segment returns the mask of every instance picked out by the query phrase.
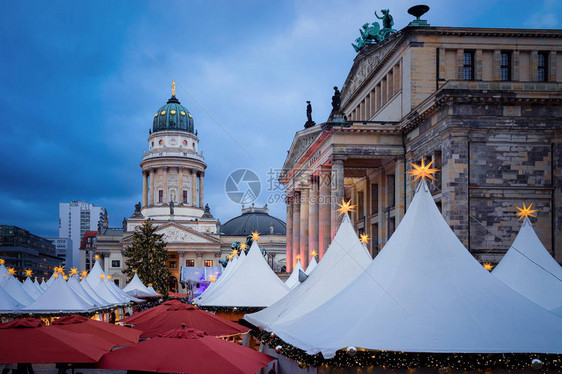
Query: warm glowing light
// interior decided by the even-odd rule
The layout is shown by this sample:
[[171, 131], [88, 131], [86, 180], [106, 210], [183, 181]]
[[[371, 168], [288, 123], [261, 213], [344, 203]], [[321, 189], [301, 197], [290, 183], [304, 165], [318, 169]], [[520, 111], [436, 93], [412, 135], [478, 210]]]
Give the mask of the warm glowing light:
[[76, 268], [71, 268], [71, 270], [69, 274], [71, 276], [76, 275], [78, 273], [78, 269]]
[[105, 277], [104, 273], [103, 275], [102, 273], [100, 276], [100, 279], [104, 279]]
[[96, 254], [94, 257], [95, 260], [99, 260], [100, 258], [100, 256]]
[[483, 266], [486, 270], [491, 271], [492, 271], [493, 267], [494, 267], [491, 263], [487, 262], [483, 264]]
[[234, 255], [228, 255], [228, 259], [231, 260], [232, 260], [233, 256]]
[[107, 275], [106, 277], [109, 281], [111, 279], [111, 275]]
[[5, 260], [4, 259], [0, 259], [0, 265], [1, 265], [5, 264]]
[[300, 260], [300, 254], [297, 254], [296, 256], [296, 260]]
[[54, 273], [53, 277], [56, 279], [58, 278], [59, 274], [58, 273]]
[[240, 246], [240, 249], [245, 250], [249, 247], [248, 246], [246, 243], [242, 243]]
[[526, 208], [525, 203], [523, 203], [523, 208], [517, 207], [516, 208], [520, 211], [515, 215], [519, 216], [519, 220], [520, 220], [525, 217], [532, 217], [536, 218], [537, 217], [531, 213], [534, 213], [538, 211], [539, 210], [531, 210], [531, 208], [533, 205], [533, 203], [532, 203], [527, 207]]
[[55, 266], [54, 268], [54, 272], [58, 272], [59, 267]]
[[134, 269], [133, 272], [136, 273], [137, 273], [137, 269]]
[[88, 275], [88, 271], [87, 270], [83, 270], [81, 273], [81, 277], [86, 277]]
[[342, 204], [337, 204], [340, 208], [335, 211], [339, 212], [339, 215], [345, 214], [349, 212], [355, 212], [355, 205], [351, 205], [351, 200], [350, 200], [347, 202], [346, 203], [344, 199], [342, 199]]
[[31, 277], [32, 275], [32, 270], [30, 269], [26, 269], [25, 272], [25, 276], [27, 277]]
[[148, 283], [148, 287], [152, 287], [153, 284], [152, 283]]
[[407, 172], [413, 176], [415, 176], [414, 183], [417, 179], [422, 178], [424, 181], [426, 177], [430, 179], [437, 180], [432, 176], [436, 172], [440, 170], [435, 168], [430, 168], [430, 167], [433, 163], [436, 160], [433, 160], [427, 165], [426, 166], [423, 158], [423, 156], [421, 160], [421, 165], [415, 165], [417, 164], [410, 163], [414, 168], [415, 169]]
[[314, 250], [310, 252], [311, 256], [316, 257], [318, 254], [319, 253], [315, 250]]
[[239, 253], [239, 251], [235, 249], [233, 249], [232, 254], [233, 255], [238, 255]]
[[260, 237], [260, 236], [259, 232], [256, 231], [251, 233], [252, 237], [251, 237], [253, 241], [259, 241]]
[[15, 275], [16, 271], [15, 272], [15, 268], [7, 268], [8, 274], [13, 275]]
[[215, 276], [211, 276], [210, 278], [210, 282], [215, 282], [216, 281], [216, 277]]
[[172, 84], [171, 88], [172, 86], [172, 96], [175, 96], [175, 88], [176, 90], [175, 80], [173, 80]]
[[360, 240], [362, 244], [366, 244], [368, 243], [370, 239], [368, 235], [369, 234], [361, 234], [360, 236]]
[[64, 269], [65, 271], [64, 267], [58, 267], [57, 272], [62, 274], [63, 272], [64, 274]]
[[64, 275], [63, 276], [64, 280], [68, 280], [68, 279], [67, 275], [62, 274]]

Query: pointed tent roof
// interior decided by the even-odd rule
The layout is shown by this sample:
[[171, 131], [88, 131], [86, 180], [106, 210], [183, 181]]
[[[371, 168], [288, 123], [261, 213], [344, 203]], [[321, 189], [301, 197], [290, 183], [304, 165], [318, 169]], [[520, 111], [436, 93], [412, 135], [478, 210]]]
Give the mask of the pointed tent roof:
[[114, 304], [106, 300], [95, 292], [95, 291], [90, 285], [86, 278], [83, 278], [79, 283], [84, 290], [91, 298], [95, 300], [97, 304], [105, 306], [105, 307], [113, 305]]
[[108, 303], [103, 303], [95, 299], [86, 292], [78, 280], [77, 276], [70, 276], [68, 279], [67, 284], [70, 288], [84, 300], [95, 307], [100, 308], [105, 307]]
[[216, 292], [215, 290], [220, 288], [220, 286], [226, 282], [235, 272], [236, 270], [245, 259], [247, 257], [244, 251], [241, 251], [240, 255], [234, 258], [231, 265], [230, 269], [221, 276], [217, 281], [212, 283], [204, 292], [204, 293], [194, 300], [197, 304], [203, 302], [209, 298]]
[[374, 350], [445, 353], [562, 353], [562, 320], [515, 292], [492, 275], [475, 260], [447, 225], [435, 204], [425, 182], [421, 182], [407, 212], [396, 231], [374, 261], [350, 284], [326, 303], [298, 319], [279, 324], [273, 331], [283, 340], [312, 354], [321, 352], [325, 358], [332, 358], [337, 350], [350, 346]]
[[529, 219], [525, 218], [520, 230], [509, 250], [493, 271], [493, 275], [513, 289], [530, 300], [548, 310], [553, 310], [562, 307], [562, 268], [542, 244], [535, 232]]
[[44, 291], [49, 287], [47, 286], [45, 281], [42, 281], [40, 284], [40, 286], [43, 290]]
[[123, 291], [130, 295], [137, 296], [157, 296], [157, 294], [153, 294], [142, 282], [136, 272], [133, 277], [129, 283], [123, 288]]
[[109, 289], [111, 289], [114, 294], [127, 302], [144, 302], [144, 300], [138, 299], [128, 294], [123, 291], [112, 281], [106, 278], [105, 280], [107, 284]]
[[7, 269], [4, 264], [0, 264], [0, 277], [2, 277], [8, 273]]
[[86, 280], [89, 284], [96, 294], [104, 300], [107, 301], [109, 305], [114, 305], [114, 306], [127, 304], [128, 302], [121, 298], [117, 296], [108, 288], [107, 283], [100, 280], [95, 287], [92, 287], [87, 278]]
[[29, 276], [28, 276], [22, 285], [23, 289], [27, 292], [29, 296], [31, 296], [33, 300], [37, 300], [42, 293], [37, 290], [33, 284], [33, 280], [32, 282]]
[[299, 280], [298, 276], [299, 274], [299, 270], [305, 271], [304, 270], [299, 259], [296, 264], [291, 274], [287, 279], [285, 282], [286, 286], [290, 289], [294, 288], [295, 287], [299, 284]]
[[147, 288], [152, 292], [159, 296], [160, 296], [157, 292], [157, 290], [156, 292], [152, 286], [148, 286]]
[[102, 268], [100, 264], [100, 260], [96, 260], [94, 265], [93, 267], [88, 274], [86, 278], [92, 288], [95, 288], [100, 280], [100, 276], [103, 274], [105, 277], [105, 273]]
[[371, 263], [372, 259], [365, 247], [361, 244], [353, 228], [347, 213], [342, 221], [334, 239], [313, 272], [304, 282], [300, 283], [285, 296], [264, 310], [244, 316], [244, 319], [257, 326], [271, 331], [274, 325], [297, 318], [311, 311], [331, 298], [348, 285]]
[[11, 275], [6, 275], [5, 280], [2, 286], [7, 293], [19, 303], [25, 306], [31, 304], [34, 300], [24, 289], [22, 283], [13, 276]]
[[310, 274], [316, 267], [318, 263], [317, 262], [315, 257], [313, 257], [308, 266], [305, 272], [306, 275], [310, 275]]
[[23, 305], [19, 303], [5, 291], [3, 287], [0, 287], [0, 313], [12, 313], [15, 311], [19, 310]]
[[215, 287], [214, 292], [211, 296], [202, 300], [199, 305], [208, 306], [249, 307], [264, 307], [269, 306], [287, 293], [288, 289], [285, 285], [269, 266], [264, 258], [256, 241], [254, 241], [245, 259], [241, 261], [237, 269], [233, 271], [230, 277], [219, 286]]
[[42, 294], [44, 291], [44, 289], [42, 288], [36, 278], [33, 282], [34, 287]]
[[83, 299], [70, 287], [68, 285], [62, 276], [58, 276], [52, 283], [50, 287], [34, 302], [21, 310], [28, 312], [51, 313], [58, 313], [62, 312], [66, 313], [81, 312], [88, 312], [96, 309], [93, 305], [88, 303]]

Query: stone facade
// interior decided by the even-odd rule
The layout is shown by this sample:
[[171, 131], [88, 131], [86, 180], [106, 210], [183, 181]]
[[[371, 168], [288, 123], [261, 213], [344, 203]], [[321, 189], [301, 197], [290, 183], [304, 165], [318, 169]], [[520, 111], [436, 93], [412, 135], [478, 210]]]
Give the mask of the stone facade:
[[[413, 162], [434, 160], [434, 165], [441, 170], [430, 186], [437, 204], [452, 229], [478, 260], [497, 263], [513, 241], [520, 225], [515, 215], [516, 207], [524, 202], [538, 209], [535, 229], [542, 242], [558, 261], [562, 261], [562, 112], [562, 32], [558, 30], [527, 30], [427, 27], [406, 27], [379, 44], [367, 46], [360, 51], [342, 88], [342, 111], [347, 119], [345, 123], [325, 123], [297, 132], [279, 180], [286, 186], [288, 207], [287, 226], [293, 233], [287, 240], [288, 271], [296, 261], [296, 254], [309, 256], [313, 243], [302, 239], [304, 233], [316, 230], [334, 235], [338, 222], [334, 207], [342, 198], [351, 199], [358, 209], [351, 217], [358, 233], [367, 233], [371, 238], [370, 249], [375, 256], [392, 235], [413, 196], [414, 185], [405, 173]], [[320, 197], [330, 198], [331, 220], [329, 224], [317, 214], [312, 199], [303, 203], [302, 196], [309, 197], [310, 183], [328, 174], [329, 189], [320, 185]], [[304, 224], [297, 211], [307, 210], [307, 205], [312, 206], [315, 217]], [[321, 256], [328, 245], [321, 240], [317, 245]]]

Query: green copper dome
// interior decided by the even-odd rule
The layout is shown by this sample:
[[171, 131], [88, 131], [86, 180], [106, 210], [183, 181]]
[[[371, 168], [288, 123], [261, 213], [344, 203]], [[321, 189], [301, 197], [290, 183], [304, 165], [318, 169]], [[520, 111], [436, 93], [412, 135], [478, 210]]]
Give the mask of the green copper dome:
[[165, 105], [161, 107], [155, 115], [153, 121], [153, 132], [172, 130], [186, 131], [194, 134], [194, 122], [192, 117], [188, 110], [184, 107], [174, 95], [172, 96]]

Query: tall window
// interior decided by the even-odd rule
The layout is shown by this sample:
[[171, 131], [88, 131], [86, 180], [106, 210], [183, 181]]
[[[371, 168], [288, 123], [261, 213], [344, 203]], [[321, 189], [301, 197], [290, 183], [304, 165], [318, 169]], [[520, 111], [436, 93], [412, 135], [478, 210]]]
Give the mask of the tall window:
[[548, 80], [548, 69], [547, 62], [548, 52], [539, 52], [538, 54], [537, 71], [537, 80], [543, 82], [549, 81]]
[[387, 178], [387, 207], [394, 207], [395, 205], [395, 176], [393, 175], [388, 175]]
[[357, 216], [358, 220], [359, 220], [363, 219], [364, 215], [364, 193], [363, 191], [359, 191], [357, 194]]
[[377, 214], [378, 212], [379, 205], [378, 196], [378, 184], [371, 184], [371, 214]]
[[182, 200], [183, 204], [187, 204], [189, 202], [187, 201], [188, 195], [186, 190], [183, 190], [182, 195]]
[[177, 268], [177, 264], [176, 261], [169, 261], [169, 268]]
[[510, 81], [511, 79], [511, 56], [509, 52], [501, 52], [500, 57], [500, 80], [503, 81]]
[[161, 203], [163, 202], [163, 190], [159, 190], [158, 193], [158, 202]]
[[213, 265], [213, 260], [205, 260], [204, 262], [204, 266], [207, 267], [212, 267]]
[[474, 52], [472, 51], [466, 51], [464, 52], [463, 61], [463, 80], [474, 80]]
[[191, 259], [187, 259], [186, 262], [186, 267], [194, 267], [195, 265], [195, 261]]

